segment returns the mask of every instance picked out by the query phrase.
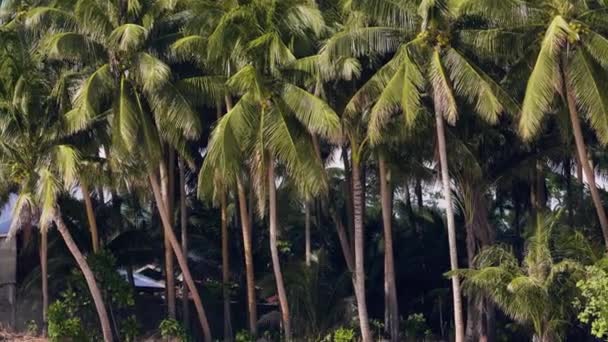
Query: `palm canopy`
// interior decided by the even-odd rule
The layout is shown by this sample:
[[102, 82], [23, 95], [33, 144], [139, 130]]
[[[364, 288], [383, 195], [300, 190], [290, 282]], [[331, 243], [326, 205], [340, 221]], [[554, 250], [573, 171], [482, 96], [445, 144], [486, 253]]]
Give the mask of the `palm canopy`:
[[[229, 59], [240, 69], [229, 77], [226, 84], [230, 93], [239, 97], [238, 101], [218, 122], [211, 136], [200, 179], [211, 179], [215, 170], [220, 169], [224, 179], [234, 180], [241, 170], [245, 161], [253, 172], [263, 208], [265, 170], [268, 159], [275, 159], [285, 166], [290, 176], [299, 179], [301, 193], [319, 193], [324, 187], [322, 168], [319, 161], [315, 159], [310, 134], [316, 134], [325, 138], [336, 138], [339, 133], [339, 119], [329, 105], [295, 83], [286, 75], [296, 62], [299, 51], [306, 50], [304, 44], [294, 45], [290, 43], [293, 39], [305, 37], [305, 33], [319, 33], [323, 26], [323, 20], [316, 6], [308, 1], [252, 1], [245, 5], [238, 6], [226, 12], [208, 39], [207, 51], [218, 52], [213, 46], [230, 46], [239, 52], [230, 52]], [[214, 56], [207, 56], [206, 60], [213, 60]], [[234, 22], [236, 16], [241, 19]]]
[[118, 155], [137, 153], [143, 154], [150, 167], [156, 165], [160, 155], [161, 142], [165, 142], [184, 155], [186, 141], [199, 135], [201, 127], [198, 117], [184, 93], [184, 86], [176, 79], [171, 67], [163, 59], [163, 48], [179, 28], [182, 8], [180, 1], [127, 1], [125, 6], [123, 1], [79, 0], [75, 2], [59, 2], [47, 7], [36, 7], [27, 12], [27, 23], [36, 30], [48, 29], [49, 34], [43, 34], [40, 45], [45, 56], [49, 59], [82, 64], [83, 77], [72, 99], [73, 108], [64, 117], [69, 132], [76, 132], [90, 128], [94, 122], [106, 121], [113, 148]]
[[[391, 58], [360, 88], [346, 107], [346, 115], [353, 115], [371, 108], [369, 127], [369, 136], [373, 143], [379, 142], [383, 130], [394, 114], [402, 113], [405, 123], [409, 126], [415, 122], [420, 113], [424, 112], [424, 98], [432, 98], [434, 110], [443, 116], [449, 123], [454, 123], [458, 116], [460, 100], [468, 103], [486, 122], [495, 123], [502, 112], [517, 113], [517, 105], [503, 89], [473, 61], [486, 57], [495, 50], [489, 39], [472, 39], [474, 35], [491, 36], [487, 32], [495, 29], [497, 23], [483, 20], [483, 25], [469, 16], [465, 5], [484, 8], [492, 4], [487, 1], [438, 1], [423, 1], [416, 7], [412, 1], [373, 1], [369, 2], [353, 1], [352, 6], [368, 19], [346, 28], [326, 42], [323, 50], [330, 55], [377, 56], [392, 54]], [[472, 51], [482, 54], [474, 59], [470, 56]], [[420, 26], [420, 30], [416, 35], [414, 28]]]
[[509, 316], [520, 322], [531, 325], [538, 338], [545, 339], [558, 337], [572, 312], [571, 304], [575, 293], [577, 279], [581, 276], [584, 269], [582, 265], [596, 261], [601, 255], [597, 248], [590, 244], [580, 232], [574, 232], [561, 226], [560, 220], [561, 214], [556, 213], [542, 215], [529, 226], [525, 255], [521, 264], [511, 250], [503, 246], [488, 247], [477, 255], [474, 262], [474, 269], [464, 269], [452, 272], [464, 276], [463, 288], [469, 292], [479, 292], [488, 297]]
[[608, 25], [608, 6], [602, 1], [542, 0], [544, 1], [504, 1], [505, 5], [511, 10], [506, 13], [521, 13], [508, 19], [504, 12], [467, 8], [467, 12], [486, 16], [495, 20], [500, 20], [502, 28], [496, 32], [507, 32], [518, 37], [525, 43], [526, 48], [516, 52], [520, 55], [519, 65], [533, 66], [526, 74], [527, 80], [519, 125], [520, 132], [525, 141], [534, 138], [540, 129], [544, 115], [551, 113], [558, 113], [557, 95], [565, 96], [564, 90], [567, 86], [574, 94], [577, 106], [583, 111], [586, 119], [602, 144], [608, 143], [608, 99], [605, 90], [605, 71], [608, 66], [608, 40], [605, 35]]
[[57, 120], [59, 111], [48, 79], [40, 76], [55, 74], [46, 68], [30, 53], [30, 47], [25, 45], [24, 32], [20, 30], [11, 34], [0, 33], [5, 47], [2, 58], [7, 62], [2, 65], [5, 77], [0, 95], [0, 175], [11, 184], [11, 188], [17, 191], [18, 195], [13, 215], [9, 236], [13, 236], [22, 225], [36, 224], [45, 231], [50, 225], [57, 210], [57, 198], [60, 193], [71, 188], [75, 183], [80, 160], [78, 152], [69, 142]]

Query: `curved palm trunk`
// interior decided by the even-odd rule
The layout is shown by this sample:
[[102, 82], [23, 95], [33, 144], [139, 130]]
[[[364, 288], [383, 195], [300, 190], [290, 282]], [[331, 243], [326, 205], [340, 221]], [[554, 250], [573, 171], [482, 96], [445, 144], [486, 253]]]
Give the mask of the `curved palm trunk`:
[[221, 219], [221, 229], [222, 251], [222, 283], [223, 297], [224, 319], [224, 341], [232, 341], [232, 330], [231, 319], [230, 302], [229, 287], [230, 277], [229, 254], [228, 228], [226, 194], [222, 192], [220, 195]]
[[592, 198], [600, 223], [606, 248], [608, 249], [608, 219], [600, 197], [598, 189], [595, 182], [595, 176], [588, 159], [587, 153], [576, 105], [575, 98], [568, 81], [566, 73], [564, 71], [564, 84], [565, 84], [570, 120], [572, 125], [578, 157], [584, 174], [588, 182]]
[[399, 342], [399, 320], [397, 294], [395, 277], [392, 232], [392, 188], [390, 182], [390, 177], [385, 160], [382, 156], [379, 156], [380, 189], [384, 234], [385, 256], [385, 302], [387, 306], [386, 310], [388, 315], [386, 323], [391, 336], [391, 341], [395, 342]]
[[310, 202], [306, 200], [305, 205], [305, 262], [307, 266], [310, 266], [311, 258], [311, 240], [310, 233], [311, 223], [310, 206]]
[[[446, 203], [446, 216], [447, 222], [451, 270], [458, 270], [458, 262], [455, 226], [450, 186], [449, 170], [446, 147], [444, 119], [439, 111], [436, 111], [436, 125], [437, 135], [443, 190], [444, 199]], [[455, 342], [465, 342], [465, 329], [462, 308], [462, 304], [460, 280], [455, 274], [452, 278], [453, 303], [454, 309]]]
[[247, 301], [249, 324], [249, 331], [254, 337], [257, 336], [257, 313], [255, 287], [253, 256], [252, 252], [251, 223], [247, 208], [247, 198], [244, 187], [241, 181], [240, 177], [236, 177], [238, 197], [239, 206], [239, 210], [241, 218], [241, 223], [243, 239], [243, 245], [246, 271]]
[[370, 329], [366, 300], [365, 285], [364, 255], [363, 199], [363, 192], [361, 182], [361, 171], [359, 162], [353, 158], [352, 165], [352, 177], [353, 191], [352, 196], [353, 200], [354, 226], [355, 271], [355, 291], [358, 308], [358, 313], [360, 324], [361, 334], [363, 342], [370, 342], [374, 340]]
[[91, 293], [97, 311], [101, 326], [104, 339], [105, 342], [113, 342], [113, 337], [110, 322], [102, 296], [93, 273], [83, 255], [77, 246], [72, 237], [59, 212], [59, 208], [55, 210], [53, 220], [66, 245], [76, 261], [85, 278], [88, 287]]
[[93, 250], [96, 254], [98, 252], [100, 247], [99, 240], [98, 228], [95, 216], [92, 202], [90, 194], [87, 183], [81, 180], [80, 185], [81, 183], [81, 187], [82, 195], [84, 200], [86, 212], [90, 230]]
[[212, 342], [212, 338], [211, 331], [198, 290], [190, 272], [185, 255], [184, 255], [173, 231], [172, 228], [167, 210], [161, 194], [159, 182], [157, 176], [153, 173], [149, 173], [149, 178], [158, 210], [161, 217], [164, 232], [176, 257], [184, 279], [192, 295], [199, 319], [200, 324], [202, 329], [205, 342]]
[[290, 314], [288, 302], [286, 293], [281, 269], [278, 249], [277, 245], [278, 225], [278, 215], [276, 194], [275, 171], [274, 161], [269, 158], [268, 165], [269, 198], [270, 244], [273, 268], [279, 300], [285, 337], [285, 340], [292, 341]]
[[40, 254], [40, 262], [42, 282], [42, 306], [43, 322], [42, 333], [44, 337], [46, 337], [48, 325], [48, 310], [49, 304], [48, 281], [48, 232], [45, 230], [41, 231]]
[[[181, 158], [179, 161], [179, 173], [180, 195], [180, 214], [181, 236], [181, 244], [182, 250], [185, 255], [188, 255], [188, 210], [186, 200], [186, 190], [185, 167], [184, 162]], [[182, 320], [185, 328], [188, 329], [190, 324], [189, 293], [187, 286], [183, 286], [182, 301]]]

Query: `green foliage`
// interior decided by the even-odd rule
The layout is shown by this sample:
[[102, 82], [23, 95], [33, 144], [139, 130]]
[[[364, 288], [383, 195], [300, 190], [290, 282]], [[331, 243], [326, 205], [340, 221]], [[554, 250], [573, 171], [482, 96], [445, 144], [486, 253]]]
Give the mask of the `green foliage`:
[[129, 342], [135, 342], [137, 337], [139, 334], [139, 330], [140, 328], [138, 323], [136, 317], [132, 315], [125, 320], [121, 322], [121, 333], [124, 341]]
[[56, 342], [69, 340], [78, 341], [83, 341], [87, 340], [84, 327], [80, 319], [77, 314], [79, 300], [77, 294], [72, 291], [67, 291], [62, 294], [62, 298], [56, 301], [49, 306], [48, 319], [48, 334], [51, 341]]
[[333, 334], [333, 341], [336, 342], [351, 342], [355, 340], [355, 334], [354, 329], [350, 328], [338, 328]]
[[249, 331], [243, 330], [241, 330], [237, 332], [235, 338], [235, 342], [255, 342], [255, 338], [251, 335]]
[[324, 337], [320, 342], [354, 342], [356, 335], [354, 328], [340, 327], [335, 330]]
[[30, 320], [27, 324], [26, 330], [29, 335], [37, 335], [38, 333], [39, 328], [37, 322], [34, 320]]
[[576, 283], [581, 292], [581, 299], [574, 302], [575, 306], [581, 310], [578, 315], [578, 319], [583, 323], [591, 325], [591, 332], [596, 337], [608, 341], [608, 273], [606, 268], [593, 265], [586, 268], [586, 277]]
[[405, 336], [418, 338], [423, 337], [426, 335], [429, 329], [427, 324], [426, 319], [422, 313], [413, 313], [408, 316], [406, 320], [402, 323], [405, 332]]
[[132, 289], [126, 280], [117, 272], [116, 259], [109, 251], [104, 250], [90, 256], [86, 259], [95, 275], [99, 285], [106, 294], [106, 298], [110, 299], [117, 307], [121, 309], [133, 307], [135, 303], [133, 296]]
[[176, 339], [181, 342], [186, 342], [189, 340], [186, 332], [183, 326], [179, 322], [174, 319], [165, 319], [159, 324], [159, 329], [161, 337], [165, 339]]

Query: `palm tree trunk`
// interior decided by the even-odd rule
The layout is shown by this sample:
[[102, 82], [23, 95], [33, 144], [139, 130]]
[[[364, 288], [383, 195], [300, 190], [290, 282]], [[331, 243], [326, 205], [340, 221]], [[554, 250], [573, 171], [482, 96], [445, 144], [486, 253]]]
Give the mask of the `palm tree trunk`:
[[[458, 270], [458, 261], [455, 226], [451, 194], [449, 174], [449, 169], [447, 157], [445, 134], [444, 120], [439, 111], [436, 111], [436, 125], [437, 135], [443, 190], [444, 199], [446, 203], [446, 215], [448, 230], [448, 234], [450, 258], [451, 270]], [[463, 316], [460, 280], [457, 276], [453, 275], [452, 280], [453, 303], [454, 309], [455, 342], [464, 342], [465, 328]]]
[[248, 311], [249, 325], [249, 331], [254, 337], [257, 336], [257, 313], [256, 300], [254, 270], [251, 232], [249, 216], [247, 208], [247, 198], [245, 190], [240, 177], [236, 177], [240, 217], [243, 239], [243, 247], [245, 260], [246, 274]]
[[305, 262], [307, 266], [310, 266], [311, 258], [311, 239], [310, 234], [311, 222], [310, 207], [310, 203], [307, 199], [305, 202]]
[[364, 255], [364, 242], [363, 201], [363, 192], [361, 184], [361, 170], [358, 158], [353, 158], [352, 163], [352, 174], [353, 192], [352, 194], [354, 211], [354, 232], [355, 264], [355, 291], [358, 307], [358, 313], [360, 324], [361, 334], [363, 342], [372, 342], [373, 338], [370, 328], [366, 301], [365, 284]]
[[42, 281], [42, 311], [43, 321], [42, 333], [43, 337], [46, 337], [48, 325], [48, 311], [49, 303], [48, 280], [48, 231], [46, 230], [41, 231], [40, 254], [40, 262]]
[[92, 247], [95, 254], [99, 251], [99, 241], [98, 228], [95, 216], [92, 202], [89, 190], [86, 182], [81, 179], [80, 185], [81, 183], [81, 190], [85, 205], [86, 212], [90, 230], [92, 243]]
[[344, 184], [345, 202], [347, 221], [348, 234], [351, 239], [351, 250], [354, 249], [354, 239], [352, 239], [354, 231], [354, 225], [353, 192], [352, 172], [349, 160], [348, 152], [346, 147], [342, 146], [341, 155], [344, 166], [344, 177], [345, 179]]
[[[176, 315], [175, 279], [174, 262], [173, 254], [169, 239], [165, 232], [164, 241], [164, 253], [166, 284], [167, 312], [169, 318], [175, 319]], [[161, 195], [166, 208], [170, 226], [173, 227], [172, 211], [169, 205], [169, 176], [167, 166], [164, 160], [161, 160], [160, 169]]]
[[569, 84], [566, 71], [564, 73], [564, 83], [566, 90], [568, 107], [576, 145], [578, 157], [581, 163], [584, 174], [589, 186], [592, 198], [600, 223], [606, 248], [608, 249], [608, 219], [597, 187], [595, 181], [595, 176], [593, 171], [590, 166], [583, 135], [578, 114], [574, 95]]
[[95, 277], [83, 255], [77, 246], [72, 237], [59, 212], [59, 208], [57, 208], [54, 213], [53, 220], [66, 245], [76, 261], [83, 274], [92, 297], [97, 311], [101, 326], [104, 339], [105, 342], [113, 342], [113, 337], [110, 322], [102, 296], [96, 281]]
[[392, 342], [399, 342], [399, 320], [397, 294], [395, 276], [393, 247], [392, 234], [392, 187], [390, 183], [390, 175], [384, 157], [380, 154], [379, 159], [380, 191], [381, 201], [384, 232], [385, 256], [385, 303], [388, 304], [388, 318], [384, 325], [388, 326], [390, 333]]
[[150, 171], [149, 178], [159, 213], [160, 214], [164, 232], [176, 257], [184, 279], [192, 295], [199, 319], [200, 324], [202, 329], [205, 342], [212, 342], [212, 338], [211, 331], [198, 290], [190, 272], [186, 257], [183, 253], [174, 233], [171, 225], [167, 209], [162, 196], [157, 175]]
[[286, 341], [292, 341], [291, 329], [290, 312], [282, 274], [277, 244], [278, 226], [278, 216], [276, 192], [275, 173], [275, 167], [273, 159], [268, 160], [269, 209], [270, 233], [269, 231], [271, 255], [274, 273], [281, 312], [285, 338]]
[[224, 341], [232, 341], [232, 330], [231, 319], [229, 286], [230, 278], [229, 253], [228, 227], [227, 210], [226, 195], [223, 191], [220, 195], [221, 219], [222, 259], [222, 284], [223, 296], [224, 318]]
[[346, 229], [342, 221], [335, 212], [332, 216], [335, 223], [341, 247], [347, 268], [349, 272], [354, 273], [354, 262], [351, 247], [350, 249], [351, 244], [346, 233]]
[[[179, 163], [179, 174], [180, 196], [180, 214], [181, 236], [181, 244], [184, 255], [188, 256], [188, 210], [186, 200], [186, 178], [184, 161], [180, 158]], [[190, 318], [189, 294], [187, 286], [183, 286], [182, 301], [182, 319], [185, 329], [189, 330]]]

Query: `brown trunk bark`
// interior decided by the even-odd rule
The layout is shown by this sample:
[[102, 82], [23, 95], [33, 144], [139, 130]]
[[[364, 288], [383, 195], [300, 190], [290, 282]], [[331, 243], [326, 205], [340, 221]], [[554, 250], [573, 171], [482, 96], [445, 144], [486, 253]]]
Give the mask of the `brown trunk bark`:
[[81, 179], [81, 190], [85, 205], [86, 212], [90, 230], [92, 243], [92, 247], [95, 254], [99, 251], [99, 241], [98, 228], [91, 198], [89, 190], [86, 182]]
[[176, 256], [177, 260], [182, 272], [183, 277], [192, 295], [199, 319], [200, 324], [202, 329], [205, 342], [212, 342], [212, 338], [211, 331], [198, 290], [190, 272], [186, 258], [183, 253], [174, 233], [170, 222], [168, 213], [161, 192], [157, 175], [153, 173], [149, 173], [149, 178], [158, 210], [161, 217], [164, 232], [170, 243], [170, 247]]
[[[176, 318], [176, 308], [175, 285], [174, 259], [172, 250], [168, 236], [165, 233], [164, 238], [164, 256], [165, 266], [166, 286], [167, 310], [168, 317], [174, 319]], [[160, 165], [161, 196], [164, 205], [167, 210], [166, 214], [169, 221], [169, 225], [173, 230], [173, 213], [171, 205], [170, 207], [169, 195], [170, 197], [169, 175], [167, 165], [163, 159]]]
[[385, 323], [388, 327], [391, 337], [391, 341], [395, 342], [399, 342], [399, 319], [397, 295], [395, 276], [393, 247], [392, 234], [392, 187], [390, 179], [390, 172], [383, 157], [379, 155], [380, 191], [384, 232], [385, 262], [385, 303], [388, 304], [388, 318]]
[[345, 228], [343, 224], [341, 219], [339, 218], [337, 214], [333, 214], [333, 219], [336, 225], [336, 229], [338, 234], [339, 240], [347, 268], [350, 273], [354, 274], [354, 263], [352, 251], [350, 247], [352, 243], [348, 239]]
[[305, 203], [305, 262], [307, 266], [310, 266], [311, 258], [311, 244], [310, 229], [311, 223], [310, 206], [310, 202], [306, 200]]
[[[180, 214], [181, 236], [181, 244], [184, 255], [188, 256], [188, 209], [186, 201], [186, 178], [184, 161], [180, 158], [179, 163], [179, 174], [180, 196]], [[189, 292], [187, 286], [182, 286], [182, 319], [185, 329], [189, 330], [190, 318]]]
[[[236, 178], [237, 186], [239, 207], [239, 211], [241, 216], [241, 223], [243, 239], [243, 247], [245, 259], [246, 274], [248, 311], [249, 325], [249, 331], [254, 337], [257, 336], [257, 313], [256, 300], [254, 270], [253, 256], [251, 230], [247, 205], [247, 198], [245, 189], [239, 176]], [[250, 209], [253, 210], [252, 206]]]
[[347, 148], [343, 145], [341, 154], [344, 167], [344, 188], [347, 225], [348, 230], [347, 230], [351, 243], [351, 250], [355, 249], [354, 248], [354, 224], [353, 193], [352, 172], [349, 159]]
[[[451, 270], [458, 270], [458, 262], [456, 236], [454, 217], [453, 213], [449, 173], [449, 167], [447, 157], [445, 134], [444, 120], [439, 111], [436, 111], [436, 121], [437, 137], [439, 153], [444, 199], [446, 203], [446, 218], [447, 222]], [[454, 310], [455, 342], [464, 342], [465, 330], [462, 306], [460, 279], [455, 275], [451, 277], [452, 281], [453, 302]]]
[[600, 223], [606, 248], [608, 248], [608, 219], [597, 187], [595, 181], [595, 176], [593, 171], [590, 166], [588, 158], [581, 126], [576, 106], [575, 98], [570, 88], [566, 73], [564, 71], [564, 84], [566, 88], [568, 107], [576, 145], [578, 157], [581, 162], [583, 171], [589, 185], [592, 198]]
[[105, 342], [112, 342], [113, 340], [112, 330], [104, 302], [100, 291], [93, 273], [83, 255], [77, 246], [62, 218], [58, 207], [54, 214], [53, 220], [66, 245], [73, 256], [82, 272], [94, 302], [100, 322], [104, 339]]
[[48, 290], [48, 232], [45, 230], [41, 231], [40, 254], [40, 261], [42, 281], [42, 307], [43, 323], [42, 332], [44, 338], [47, 334], [48, 322], [49, 293]]
[[230, 299], [230, 292], [229, 288], [230, 282], [229, 249], [228, 223], [227, 212], [226, 195], [223, 191], [220, 195], [221, 221], [222, 257], [222, 283], [223, 297], [224, 319], [224, 341], [232, 341], [232, 327], [231, 322]]
[[275, 170], [274, 161], [271, 159], [268, 160], [268, 178], [269, 210], [270, 231], [269, 234], [273, 271], [275, 278], [282, 318], [285, 340], [290, 341], [292, 340], [291, 329], [291, 324], [289, 306], [284, 284], [281, 268], [277, 244], [278, 226], [278, 213], [276, 193]]
[[365, 288], [364, 248], [364, 232], [363, 211], [364, 201], [362, 197], [363, 193], [361, 182], [361, 168], [357, 159], [353, 157], [352, 164], [353, 199], [354, 215], [354, 236], [355, 258], [355, 292], [357, 300], [359, 321], [360, 325], [362, 340], [364, 342], [373, 342], [373, 337], [370, 328], [367, 308]]

